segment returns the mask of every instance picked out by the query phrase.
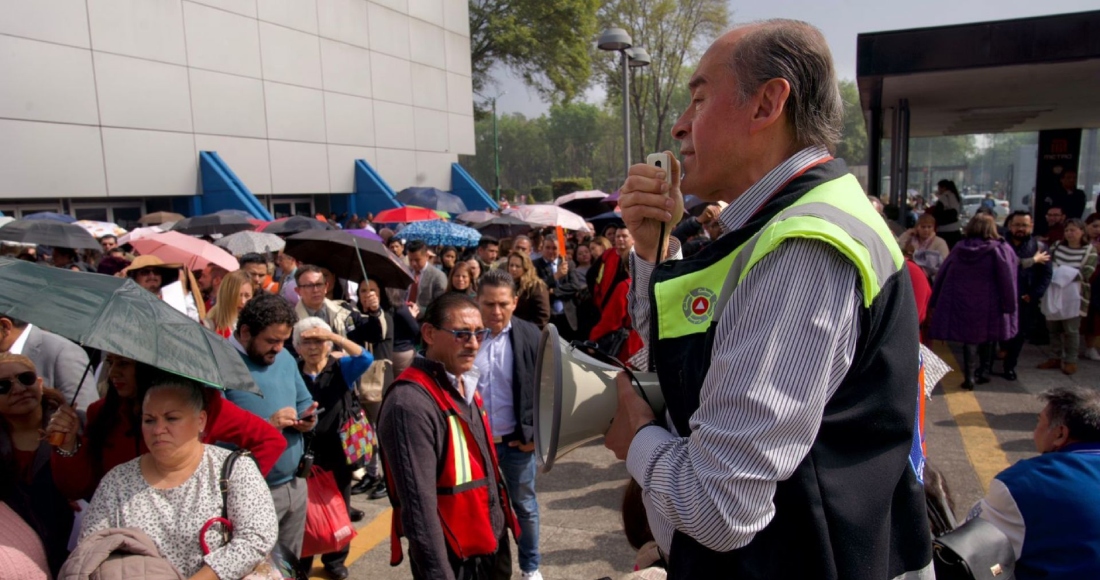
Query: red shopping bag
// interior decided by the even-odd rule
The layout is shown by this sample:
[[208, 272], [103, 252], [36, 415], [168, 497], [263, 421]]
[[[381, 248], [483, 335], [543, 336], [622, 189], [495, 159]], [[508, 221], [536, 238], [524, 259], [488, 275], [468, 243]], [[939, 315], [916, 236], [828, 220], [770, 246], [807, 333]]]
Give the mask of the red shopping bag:
[[308, 508], [301, 555], [303, 557], [334, 552], [349, 544], [356, 535], [356, 531], [350, 520], [347, 507], [331, 473], [315, 465], [307, 481], [308, 487]]

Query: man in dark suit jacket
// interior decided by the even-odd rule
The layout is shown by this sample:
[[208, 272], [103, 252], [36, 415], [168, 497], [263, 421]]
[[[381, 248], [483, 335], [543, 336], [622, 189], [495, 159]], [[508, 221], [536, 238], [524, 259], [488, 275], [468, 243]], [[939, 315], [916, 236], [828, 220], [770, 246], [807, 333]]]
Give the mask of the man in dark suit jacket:
[[479, 372], [478, 389], [489, 418], [499, 464], [522, 532], [518, 541], [520, 567], [524, 578], [540, 578], [538, 542], [539, 534], [539, 513], [535, 489], [536, 458], [534, 452], [533, 400], [536, 377], [535, 368], [541, 334], [536, 325], [512, 316], [517, 303], [513, 279], [507, 272], [498, 269], [485, 272], [479, 281], [478, 300], [483, 322], [492, 334], [481, 343], [475, 364]]
[[575, 263], [559, 257], [558, 239], [551, 234], [544, 239], [540, 248], [541, 255], [532, 262], [537, 274], [542, 279], [549, 289], [551, 305], [551, 322], [555, 324], [561, 336], [567, 340], [574, 340], [578, 326], [576, 297], [585, 287], [585, 279], [577, 272]]
[[409, 289], [408, 302], [416, 302], [422, 312], [426, 310], [428, 305], [446, 291], [448, 285], [446, 276], [442, 271], [430, 264], [427, 245], [423, 241], [415, 240], [409, 242], [406, 248], [406, 254], [408, 258], [408, 262], [416, 277], [413, 284]]
[[66, 339], [22, 321], [6, 317], [0, 317], [0, 352], [9, 352], [26, 356], [35, 364], [37, 374], [43, 378], [45, 386], [59, 390], [64, 395], [67, 402], [72, 401], [79, 388], [79, 394], [73, 406], [78, 412], [84, 412], [90, 404], [99, 398], [95, 383], [94, 373], [85, 371], [89, 364], [88, 356], [83, 349], [76, 344]]

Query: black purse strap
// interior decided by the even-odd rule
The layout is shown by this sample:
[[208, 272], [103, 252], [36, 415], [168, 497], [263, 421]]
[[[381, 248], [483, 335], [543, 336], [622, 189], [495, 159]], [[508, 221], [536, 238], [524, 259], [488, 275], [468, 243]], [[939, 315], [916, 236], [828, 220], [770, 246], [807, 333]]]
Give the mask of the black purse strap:
[[222, 501], [221, 517], [228, 520], [227, 506], [229, 490], [229, 482], [233, 469], [234, 465], [239, 458], [244, 457], [252, 458], [252, 453], [248, 450], [239, 448], [230, 453], [223, 464], [219, 484]]

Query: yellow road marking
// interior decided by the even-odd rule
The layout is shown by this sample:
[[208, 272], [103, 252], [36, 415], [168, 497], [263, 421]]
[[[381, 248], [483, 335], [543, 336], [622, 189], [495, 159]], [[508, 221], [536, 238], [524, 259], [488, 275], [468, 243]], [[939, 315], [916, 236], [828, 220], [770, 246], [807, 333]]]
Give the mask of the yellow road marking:
[[[942, 379], [941, 384], [944, 388], [944, 397], [948, 407], [956, 422], [962, 437], [963, 445], [969, 460], [976, 473], [984, 491], [988, 492], [989, 485], [994, 476], [1010, 466], [1009, 462], [985, 416], [973, 392], [964, 390], [960, 386], [965, 377], [955, 369]], [[960, 368], [949, 347], [943, 341], [935, 341], [933, 349], [935, 354], [951, 365], [953, 369]]]
[[[393, 512], [387, 508], [384, 512], [362, 527], [357, 529], [358, 535], [352, 540], [345, 564], [350, 568], [353, 563], [389, 537]], [[310, 580], [326, 580], [330, 577], [325, 573], [318, 556], [314, 559], [315, 564], [310, 573]]]

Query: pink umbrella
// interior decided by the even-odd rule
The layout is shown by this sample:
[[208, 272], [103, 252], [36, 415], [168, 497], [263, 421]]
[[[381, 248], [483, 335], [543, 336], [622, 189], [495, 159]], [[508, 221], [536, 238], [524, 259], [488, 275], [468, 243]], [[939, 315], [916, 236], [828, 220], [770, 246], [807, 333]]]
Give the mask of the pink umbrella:
[[235, 271], [239, 269], [239, 263], [231, 254], [206, 241], [172, 231], [130, 241], [132, 247], [143, 255], [153, 255], [168, 263], [182, 263], [189, 270], [202, 270], [209, 264], [214, 264], [230, 271]]
[[527, 223], [542, 226], [560, 226], [565, 229], [589, 231], [584, 218], [570, 211], [555, 205], [520, 205], [505, 211], [506, 215], [511, 215]]

